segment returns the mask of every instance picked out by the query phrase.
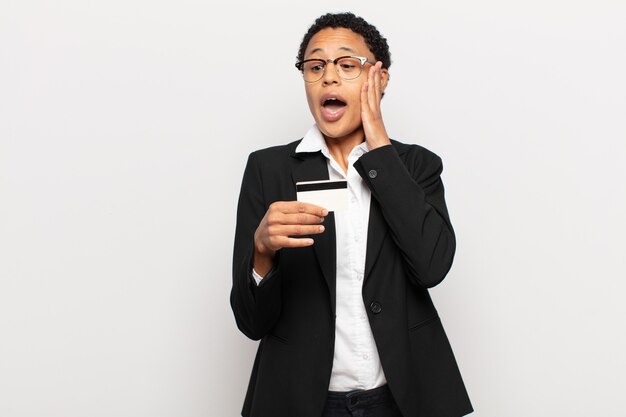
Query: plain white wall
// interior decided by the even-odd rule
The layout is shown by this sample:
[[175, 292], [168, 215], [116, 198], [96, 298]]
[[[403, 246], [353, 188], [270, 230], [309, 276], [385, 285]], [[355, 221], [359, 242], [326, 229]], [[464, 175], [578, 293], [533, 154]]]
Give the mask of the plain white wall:
[[251, 150], [299, 139], [312, 122], [299, 73], [292, 67], [301, 37], [316, 17], [327, 11], [352, 11], [375, 24], [389, 40], [393, 62], [383, 113], [391, 137], [424, 145], [442, 156], [448, 205], [458, 238], [457, 259], [446, 281], [431, 292], [450, 338], [478, 416], [626, 416], [625, 248], [626, 62], [626, 7], [622, 1], [397, 1], [237, 2], [117, 0], [4, 1], [0, 2], [0, 417], [239, 416], [256, 346], [237, 331], [228, 302], [236, 200], [246, 157]]

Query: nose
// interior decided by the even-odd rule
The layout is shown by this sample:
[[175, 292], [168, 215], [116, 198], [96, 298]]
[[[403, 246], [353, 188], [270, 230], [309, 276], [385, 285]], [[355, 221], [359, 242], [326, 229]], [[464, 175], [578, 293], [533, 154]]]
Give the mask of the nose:
[[328, 61], [323, 75], [322, 80], [324, 85], [336, 84], [340, 83], [340, 79], [336, 65], [332, 61]]

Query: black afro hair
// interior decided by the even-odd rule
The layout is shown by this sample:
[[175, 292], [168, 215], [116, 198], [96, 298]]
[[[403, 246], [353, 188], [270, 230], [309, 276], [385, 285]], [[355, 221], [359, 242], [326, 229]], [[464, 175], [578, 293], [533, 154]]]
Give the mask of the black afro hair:
[[363, 37], [370, 50], [374, 55], [377, 60], [382, 62], [384, 68], [390, 68], [391, 62], [389, 47], [386, 38], [383, 37], [375, 27], [360, 17], [356, 16], [351, 12], [332, 14], [334, 13], [330, 13], [320, 16], [307, 31], [301, 43], [297, 57], [298, 62], [304, 60], [304, 55], [309, 42], [316, 33], [326, 28], [344, 28], [349, 29]]

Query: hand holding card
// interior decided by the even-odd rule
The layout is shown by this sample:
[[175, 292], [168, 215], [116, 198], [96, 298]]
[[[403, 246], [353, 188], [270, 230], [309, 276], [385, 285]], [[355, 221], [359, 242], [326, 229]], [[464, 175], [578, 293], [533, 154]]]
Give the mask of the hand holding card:
[[322, 224], [324, 217], [328, 215], [328, 210], [317, 205], [296, 201], [279, 201], [271, 204], [256, 230], [254, 237], [254, 258], [253, 267], [257, 273], [263, 276], [271, 269], [276, 251], [286, 247], [304, 247], [313, 245], [314, 241], [309, 237], [296, 237], [304, 235], [313, 235], [321, 233], [325, 230]]

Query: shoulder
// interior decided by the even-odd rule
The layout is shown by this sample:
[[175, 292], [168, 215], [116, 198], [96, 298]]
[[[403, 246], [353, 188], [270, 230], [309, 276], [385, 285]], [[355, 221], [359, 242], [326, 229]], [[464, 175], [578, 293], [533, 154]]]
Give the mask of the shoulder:
[[278, 159], [287, 158], [291, 156], [295, 153], [296, 148], [302, 139], [297, 140], [292, 142], [284, 145], [279, 145], [261, 149], [254, 151], [250, 154], [250, 158], [254, 159], [258, 161], [269, 160], [274, 160]]
[[300, 139], [290, 143], [256, 150], [249, 154], [247, 164], [249, 169], [258, 170], [262, 172], [283, 171], [292, 164], [292, 157], [295, 153], [295, 149], [302, 139]]
[[437, 171], [440, 173], [442, 169], [442, 160], [436, 153], [420, 145], [414, 144], [408, 144], [392, 139], [391, 141], [393, 146], [402, 160], [409, 170], [413, 172], [426, 171]]

